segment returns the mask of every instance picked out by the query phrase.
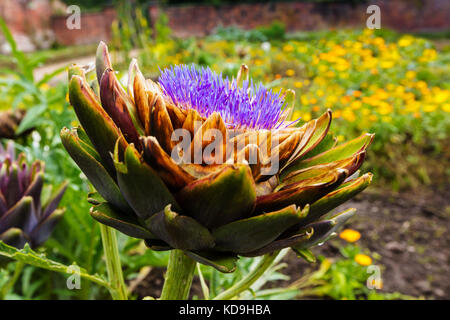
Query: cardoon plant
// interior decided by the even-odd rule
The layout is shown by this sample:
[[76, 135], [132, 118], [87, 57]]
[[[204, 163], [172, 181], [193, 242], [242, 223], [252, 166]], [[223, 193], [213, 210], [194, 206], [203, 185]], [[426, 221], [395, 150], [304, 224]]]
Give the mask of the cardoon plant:
[[66, 184], [64, 184], [44, 203], [41, 202], [41, 194], [44, 184], [44, 163], [40, 161], [35, 161], [31, 165], [27, 164], [24, 153], [21, 153], [16, 159], [15, 155], [14, 144], [10, 141], [5, 148], [0, 144], [0, 240], [8, 244], [20, 249], [24, 247], [25, 243], [29, 244], [31, 248], [36, 248], [42, 244], [48, 239], [56, 225], [64, 213], [64, 209], [57, 207], [60, 201], [66, 188]]
[[[149, 248], [155, 250], [172, 250], [161, 299], [185, 299], [188, 295], [196, 261], [213, 267], [222, 272], [233, 272], [238, 256], [254, 257], [264, 255], [258, 273], [269, 267], [279, 250], [290, 247], [300, 256], [310, 257], [309, 248], [325, 241], [355, 213], [354, 209], [331, 215], [332, 210], [367, 187], [371, 180], [371, 174], [356, 175], [374, 135], [366, 134], [338, 146], [330, 133], [331, 111], [299, 127], [289, 119], [291, 109], [287, 105], [291, 92], [276, 93], [248, 80], [248, 67], [242, 66], [236, 79], [226, 79], [207, 68], [180, 66], [162, 70], [158, 83], [144, 78], [134, 60], [130, 66], [127, 91], [121, 86], [112, 68], [106, 45], [102, 43], [98, 47], [96, 63], [97, 83], [89, 84], [82, 68], [72, 67], [70, 71], [69, 96], [82, 127], [61, 130], [63, 145], [99, 193], [89, 195], [89, 201], [94, 205], [90, 211], [93, 218], [130, 236], [143, 239]], [[246, 288], [234, 288], [234, 294]]]

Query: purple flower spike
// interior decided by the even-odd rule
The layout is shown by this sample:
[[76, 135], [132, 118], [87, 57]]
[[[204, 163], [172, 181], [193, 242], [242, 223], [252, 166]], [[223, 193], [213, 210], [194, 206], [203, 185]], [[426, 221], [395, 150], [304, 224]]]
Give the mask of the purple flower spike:
[[164, 94], [179, 106], [187, 109], [192, 108], [197, 110], [202, 116], [207, 117], [214, 112], [218, 112], [229, 127], [260, 129], [271, 129], [279, 126], [278, 122], [283, 110], [284, 100], [280, 93], [276, 93], [260, 84], [256, 85], [251, 81], [243, 81], [242, 87], [238, 87], [236, 80], [223, 79], [222, 74], [217, 74], [209, 68], [198, 68], [194, 66], [178, 65], [162, 71], [159, 81]]

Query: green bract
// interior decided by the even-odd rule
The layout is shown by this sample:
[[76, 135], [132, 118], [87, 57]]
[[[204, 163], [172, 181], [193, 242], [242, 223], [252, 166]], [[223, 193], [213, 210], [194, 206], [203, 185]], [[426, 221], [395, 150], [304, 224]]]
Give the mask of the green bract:
[[[93, 205], [91, 215], [98, 221], [133, 237], [145, 239], [146, 244], [153, 250], [181, 249], [191, 258], [225, 272], [232, 272], [237, 256], [257, 256], [290, 247], [303, 256], [308, 256], [307, 249], [328, 239], [355, 212], [353, 208], [333, 216], [329, 212], [367, 187], [372, 179], [370, 173], [357, 177], [356, 173], [364, 159], [366, 150], [374, 135], [366, 134], [336, 147], [334, 138], [328, 132], [331, 121], [331, 110], [300, 127], [286, 126], [258, 130], [253, 128], [239, 127], [234, 123], [225, 123], [220, 112], [202, 114], [190, 105], [184, 105], [173, 101], [156, 82], [144, 79], [134, 61], [130, 67], [128, 90], [124, 90], [113, 72], [106, 46], [102, 42], [98, 49], [96, 64], [98, 83], [88, 84], [83, 69], [73, 66], [70, 71], [69, 96], [82, 127], [61, 130], [63, 145], [99, 193], [90, 194], [89, 200]], [[173, 136], [177, 129], [182, 129], [191, 134], [192, 140], [187, 149], [183, 149], [181, 162], [173, 160], [174, 141]], [[205, 141], [217, 142], [213, 158], [202, 155], [199, 162], [190, 163], [185, 156], [195, 155], [196, 146], [205, 152], [210, 146]], [[275, 154], [279, 170], [269, 175], [263, 173]], [[205, 137], [210, 128], [226, 137], [225, 141]], [[233, 142], [232, 152], [224, 151], [228, 141]], [[257, 155], [255, 163], [250, 161], [252, 152]], [[263, 151], [268, 144], [270, 149], [266, 156]], [[280, 116], [281, 124], [289, 112]], [[277, 140], [275, 147], [269, 142]]]

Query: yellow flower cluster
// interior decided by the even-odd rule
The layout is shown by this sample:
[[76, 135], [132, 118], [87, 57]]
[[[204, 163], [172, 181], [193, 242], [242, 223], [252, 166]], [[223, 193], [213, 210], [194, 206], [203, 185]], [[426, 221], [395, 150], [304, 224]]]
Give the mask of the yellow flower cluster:
[[214, 70], [221, 72], [226, 76], [233, 77], [242, 62], [249, 65], [251, 78], [256, 81], [261, 81], [275, 90], [290, 88], [296, 91], [296, 110], [292, 117], [306, 122], [331, 107], [334, 119], [343, 119], [348, 126], [337, 135], [351, 133], [344, 130], [379, 132], [381, 125], [396, 127], [399, 131], [410, 130], [423, 131], [425, 124], [430, 127], [443, 127], [439, 123], [445, 122], [443, 132], [449, 129], [450, 97], [450, 86], [440, 81], [439, 75], [432, 77], [437, 65], [445, 72], [445, 62], [439, 62], [440, 55], [427, 40], [407, 35], [396, 38], [385, 37], [371, 30], [362, 31], [333, 31], [317, 40], [309, 41], [290, 40], [278, 43], [256, 43], [220, 40], [197, 40], [189, 45], [177, 46], [172, 42], [158, 44], [152, 49], [156, 58], [160, 67], [183, 63], [209, 64]]

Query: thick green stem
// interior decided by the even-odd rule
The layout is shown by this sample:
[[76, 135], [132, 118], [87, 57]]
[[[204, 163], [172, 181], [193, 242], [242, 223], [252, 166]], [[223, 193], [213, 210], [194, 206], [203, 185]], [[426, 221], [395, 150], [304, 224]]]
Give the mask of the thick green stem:
[[254, 269], [242, 279], [237, 283], [230, 288], [216, 296], [213, 300], [229, 300], [243, 292], [251, 287], [251, 285], [257, 281], [273, 263], [278, 255], [280, 251], [277, 251], [272, 253], [264, 255], [262, 258]]
[[171, 251], [167, 271], [165, 277], [165, 281], [160, 299], [163, 300], [184, 300], [188, 299], [194, 273], [196, 262], [184, 254], [181, 250], [176, 249]]
[[15, 271], [11, 279], [5, 284], [3, 288], [1, 288], [0, 295], [0, 300], [5, 300], [6, 296], [11, 290], [14, 286], [18, 279], [25, 265], [25, 263], [21, 261], [18, 261], [15, 266]]
[[127, 289], [124, 280], [121, 265], [119, 254], [116, 234], [115, 230], [102, 224], [100, 224], [101, 233], [103, 246], [106, 260], [106, 265], [110, 286], [110, 291], [111, 295], [114, 300], [127, 300]]

